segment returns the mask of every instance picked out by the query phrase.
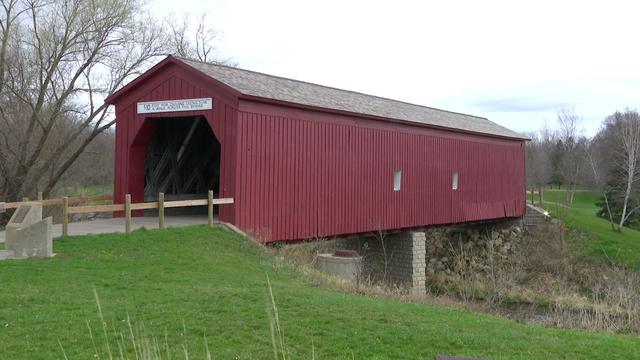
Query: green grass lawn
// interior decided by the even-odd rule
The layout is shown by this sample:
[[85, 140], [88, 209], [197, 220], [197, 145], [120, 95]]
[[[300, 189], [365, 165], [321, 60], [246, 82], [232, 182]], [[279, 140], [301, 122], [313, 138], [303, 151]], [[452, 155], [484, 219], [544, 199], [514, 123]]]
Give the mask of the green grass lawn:
[[63, 189], [64, 196], [79, 196], [83, 194], [87, 196], [92, 196], [96, 195], [109, 194], [113, 191], [113, 185], [93, 185], [95, 186], [77, 187], [68, 187]]
[[547, 190], [545, 194], [546, 209], [550, 211], [553, 216], [559, 216], [569, 227], [572, 232], [570, 240], [574, 243], [576, 249], [582, 254], [593, 260], [619, 263], [640, 269], [640, 231], [625, 228], [621, 233], [613, 231], [608, 221], [596, 216], [598, 209], [596, 205], [600, 197], [598, 193], [586, 191], [575, 192], [574, 199], [571, 209], [553, 204], [557, 201], [560, 205], [564, 203], [564, 190]]
[[0, 261], [0, 359], [40, 359], [63, 358], [61, 344], [69, 359], [95, 358], [89, 327], [101, 358], [106, 358], [106, 346], [92, 290], [94, 286], [99, 295], [114, 356], [118, 353], [114, 333], [122, 333], [126, 349], [131, 349], [126, 320], [128, 314], [132, 318], [134, 331], [155, 336], [159, 342], [168, 344], [173, 359], [184, 358], [184, 347], [192, 358], [205, 358], [205, 336], [213, 357], [220, 359], [273, 358], [268, 312], [269, 299], [265, 273], [270, 276], [287, 347], [292, 358], [310, 358], [313, 347], [316, 359], [368, 359], [433, 358], [437, 354], [481, 357], [487, 359], [570, 359], [635, 358], [640, 352], [640, 339], [634, 336], [555, 329], [519, 323], [493, 316], [449, 308], [341, 293], [310, 282], [298, 271], [289, 267], [276, 266], [271, 256], [234, 234], [222, 228], [195, 227], [69, 238], [57, 240], [54, 245], [55, 258], [44, 260]]

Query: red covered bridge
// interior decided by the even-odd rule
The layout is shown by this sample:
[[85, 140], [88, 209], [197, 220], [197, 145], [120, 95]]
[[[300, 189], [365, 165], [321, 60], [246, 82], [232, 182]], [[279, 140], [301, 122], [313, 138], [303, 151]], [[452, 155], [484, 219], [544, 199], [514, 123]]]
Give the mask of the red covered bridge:
[[257, 235], [262, 241], [289, 240], [522, 216], [525, 211], [525, 138], [486, 119], [234, 68], [197, 62], [170, 56], [105, 100], [116, 107], [116, 153], [114, 202], [122, 203], [127, 192], [135, 202], [154, 200], [161, 190], [170, 198], [205, 197], [207, 189], [212, 189], [221, 197], [233, 197], [236, 204], [221, 206], [219, 218]]

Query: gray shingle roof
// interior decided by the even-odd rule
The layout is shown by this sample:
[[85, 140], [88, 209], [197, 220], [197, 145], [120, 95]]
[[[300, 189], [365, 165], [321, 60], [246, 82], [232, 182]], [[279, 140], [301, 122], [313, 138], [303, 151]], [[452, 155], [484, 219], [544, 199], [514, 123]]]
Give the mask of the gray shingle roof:
[[179, 60], [213, 78], [225, 84], [243, 94], [262, 98], [271, 99], [315, 107], [338, 110], [412, 122], [439, 127], [512, 138], [524, 139], [524, 136], [495, 123], [485, 118], [436, 109], [375, 96], [299, 81], [231, 67], [200, 62], [180, 58]]

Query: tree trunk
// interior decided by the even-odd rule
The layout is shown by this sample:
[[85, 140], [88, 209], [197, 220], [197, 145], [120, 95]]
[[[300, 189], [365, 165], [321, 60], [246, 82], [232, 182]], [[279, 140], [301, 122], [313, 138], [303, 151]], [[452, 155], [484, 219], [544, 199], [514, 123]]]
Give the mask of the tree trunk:
[[622, 229], [626, 220], [628, 216], [627, 214], [627, 210], [632, 188], [635, 169], [630, 160], [627, 172], [628, 172], [627, 177], [627, 186], [626, 186], [624, 199], [622, 212], [619, 224], [619, 228]]

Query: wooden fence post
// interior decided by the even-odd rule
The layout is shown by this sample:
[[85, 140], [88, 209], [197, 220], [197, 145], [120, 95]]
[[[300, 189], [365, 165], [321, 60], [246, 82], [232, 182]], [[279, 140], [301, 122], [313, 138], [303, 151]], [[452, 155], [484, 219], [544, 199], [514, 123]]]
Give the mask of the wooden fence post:
[[43, 199], [43, 193], [44, 192], [40, 191], [37, 193], [37, 197], [38, 201], [42, 201]]
[[62, 231], [64, 236], [68, 236], [68, 203], [69, 205], [68, 197], [63, 197], [62, 226]]
[[131, 196], [130, 194], [126, 194], [125, 199], [125, 232], [127, 233], [131, 232]]
[[[82, 188], [80, 191], [80, 198], [79, 200], [81, 205], [84, 205], [86, 201], [86, 192], [85, 188]], [[80, 217], [80, 221], [85, 221], [87, 218], [87, 214], [81, 214]]]
[[208, 192], [208, 226], [211, 227], [213, 226], [213, 192], [214, 191], [210, 190]]
[[160, 191], [158, 198], [158, 202], [159, 222], [159, 227], [160, 229], [164, 228], [165, 224], [164, 204], [164, 193]]

